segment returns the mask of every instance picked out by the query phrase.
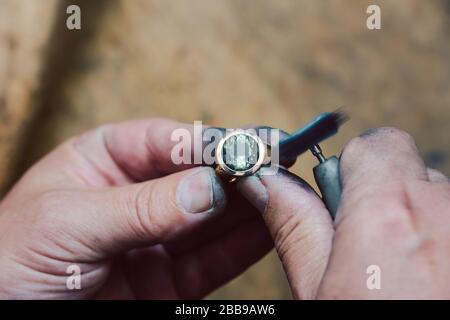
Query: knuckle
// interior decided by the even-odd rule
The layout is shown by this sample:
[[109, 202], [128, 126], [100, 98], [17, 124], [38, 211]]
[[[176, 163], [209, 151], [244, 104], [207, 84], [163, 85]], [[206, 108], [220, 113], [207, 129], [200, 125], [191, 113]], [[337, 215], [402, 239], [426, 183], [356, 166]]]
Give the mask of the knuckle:
[[380, 128], [372, 129], [359, 136], [351, 140], [345, 145], [341, 158], [344, 167], [348, 164], [353, 164], [354, 159], [358, 159], [361, 155], [369, 152], [374, 153], [378, 150], [386, 151], [392, 148], [398, 149], [409, 152], [413, 149], [416, 149], [416, 144], [414, 138], [408, 133], [399, 129], [391, 127], [384, 127]]
[[402, 236], [406, 234], [410, 233], [413, 220], [410, 211], [400, 206], [391, 206], [386, 208], [386, 210], [381, 211], [378, 217], [379, 228], [378, 229], [383, 231], [381, 235], [385, 235], [391, 238], [394, 236]]
[[419, 259], [426, 262], [430, 265], [434, 265], [436, 260], [439, 258], [439, 252], [442, 245], [431, 236], [425, 236], [417, 242], [414, 252], [414, 256]]
[[408, 133], [405, 131], [396, 128], [390, 127], [386, 128], [384, 128], [385, 132], [385, 136], [396, 141], [405, 143], [409, 145], [415, 145], [415, 141], [413, 137]]
[[400, 129], [393, 127], [382, 127], [380, 128], [372, 129], [363, 134], [361, 137], [366, 140], [369, 139], [373, 139], [385, 141], [391, 141], [395, 143], [401, 143], [411, 145], [415, 145], [415, 141], [413, 137], [408, 133]]

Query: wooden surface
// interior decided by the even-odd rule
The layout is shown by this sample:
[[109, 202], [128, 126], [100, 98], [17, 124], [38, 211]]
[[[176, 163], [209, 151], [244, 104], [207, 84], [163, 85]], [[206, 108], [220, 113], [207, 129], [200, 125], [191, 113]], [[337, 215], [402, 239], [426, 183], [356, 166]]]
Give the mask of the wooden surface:
[[52, 24], [54, 20], [56, 0], [48, 0], [40, 2], [24, 0], [0, 0], [0, 190], [14, 177], [16, 160], [20, 155], [21, 147], [25, 141], [26, 130], [36, 113], [36, 105], [32, 102], [39, 85], [39, 75], [42, 70], [51, 31]]
[[[429, 165], [450, 174], [450, 19], [448, 2], [439, 0], [354, 1], [346, 0], [315, 1], [311, 0], [196, 0], [141, 0], [79, 1], [83, 14], [83, 30], [75, 34], [64, 29], [65, 1], [56, 6], [51, 0], [38, 1], [47, 9], [41, 15], [53, 16], [53, 29], [35, 28], [33, 23], [25, 23], [22, 29], [14, 29], [13, 42], [30, 43], [21, 54], [9, 50], [10, 42], [3, 34], [11, 32], [11, 22], [24, 13], [10, 6], [21, 0], [0, 0], [0, 17], [9, 16], [10, 23], [0, 20], [0, 103], [15, 91], [11, 78], [32, 83], [1, 106], [2, 135], [0, 143], [1, 182], [5, 185], [50, 149], [68, 137], [104, 123], [139, 117], [166, 116], [189, 122], [200, 120], [213, 125], [233, 127], [249, 124], [264, 124], [292, 131], [320, 112], [343, 106], [352, 118], [340, 135], [323, 144], [326, 154], [339, 153], [346, 141], [371, 127], [396, 126], [408, 131], [416, 137], [420, 149]], [[216, 298], [289, 298], [289, 292], [278, 259], [272, 254], [244, 275], [212, 296]], [[382, 31], [369, 31], [366, 27], [366, 9], [369, 4], [379, 4], [382, 9]], [[312, 182], [311, 168], [316, 164], [312, 156], [306, 154], [293, 169]], [[44, 46], [49, 33], [52, 42], [45, 60], [36, 48]], [[30, 98], [36, 87], [36, 79], [41, 80], [36, 99]], [[11, 146], [22, 146], [21, 152], [11, 153]], [[8, 67], [13, 62], [22, 67], [13, 70]], [[33, 67], [21, 70], [32, 61]], [[34, 1], [22, 0], [31, 6]], [[27, 132], [26, 138], [17, 132]], [[38, 79], [38, 70], [44, 70]]]

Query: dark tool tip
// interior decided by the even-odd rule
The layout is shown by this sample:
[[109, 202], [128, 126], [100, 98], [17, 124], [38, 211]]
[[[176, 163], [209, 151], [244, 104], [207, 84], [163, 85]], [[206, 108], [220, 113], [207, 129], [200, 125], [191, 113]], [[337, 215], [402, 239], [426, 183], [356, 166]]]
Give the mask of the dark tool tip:
[[334, 112], [323, 113], [304, 127], [294, 133], [280, 142], [280, 154], [287, 157], [296, 157], [310, 148], [315, 145], [337, 133], [340, 126], [348, 120], [348, 115], [341, 109], [339, 109]]
[[333, 125], [333, 122], [337, 129], [338, 128], [343, 125], [343, 124], [349, 120], [349, 116], [348, 115], [344, 110], [343, 108], [338, 108], [336, 111], [332, 112], [328, 112], [320, 114], [318, 117], [321, 121], [326, 121]]
[[345, 113], [344, 108], [340, 108], [338, 109], [332, 113], [335, 119], [337, 126], [339, 127], [349, 120], [350, 118], [346, 112]]

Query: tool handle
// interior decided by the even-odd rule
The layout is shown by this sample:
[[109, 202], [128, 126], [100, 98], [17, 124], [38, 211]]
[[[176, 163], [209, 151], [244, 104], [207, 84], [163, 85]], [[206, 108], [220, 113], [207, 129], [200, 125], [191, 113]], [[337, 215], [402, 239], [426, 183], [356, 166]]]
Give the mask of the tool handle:
[[320, 164], [313, 169], [316, 182], [322, 195], [322, 200], [323, 200], [333, 219], [335, 218], [336, 214], [340, 201], [342, 189], [339, 171], [339, 160], [335, 155]]
[[279, 150], [280, 156], [287, 158], [296, 158], [313, 146], [323, 141], [336, 134], [339, 128], [347, 119], [346, 113], [339, 112], [323, 113], [305, 126], [279, 142]]

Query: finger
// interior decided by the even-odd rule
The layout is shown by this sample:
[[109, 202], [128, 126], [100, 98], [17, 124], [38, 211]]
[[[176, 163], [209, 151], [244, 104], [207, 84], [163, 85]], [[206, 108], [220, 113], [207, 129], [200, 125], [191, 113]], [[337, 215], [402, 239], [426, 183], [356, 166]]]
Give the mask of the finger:
[[311, 188], [303, 180], [281, 169], [277, 175], [264, 175], [263, 169], [259, 177], [255, 176], [243, 179], [239, 183], [238, 187], [242, 194], [259, 209], [274, 240], [276, 248], [286, 272], [295, 298], [304, 299], [310, 299], [315, 297], [329, 258], [333, 234], [333, 225], [329, 214], [323, 203]]
[[[252, 207], [242, 195], [237, 192], [235, 186], [232, 184], [226, 184], [226, 190], [229, 200], [227, 204], [227, 212], [223, 215], [218, 215], [192, 232], [179, 239], [176, 239], [176, 241], [165, 244], [166, 249], [172, 254], [180, 254], [190, 250], [194, 250], [197, 246], [209, 241], [213, 241], [238, 225], [246, 222], [247, 220], [252, 219], [258, 214], [256, 209]], [[254, 129], [256, 134], [258, 134], [265, 143], [270, 143], [270, 139], [278, 134], [282, 137], [288, 134], [280, 130], [273, 135], [273, 130], [279, 130], [265, 126], [259, 126], [257, 127], [245, 127], [248, 129]]]
[[[27, 175], [28, 181], [33, 181], [43, 189], [48, 186], [65, 185], [79, 186], [79, 184], [97, 187], [125, 185], [160, 177], [165, 175], [201, 165], [211, 165], [215, 163], [215, 150], [219, 141], [226, 133], [226, 129], [197, 125], [188, 125], [165, 119], [149, 119], [132, 121], [104, 126], [72, 139], [58, 148], [46, 157], [30, 170]], [[283, 165], [289, 165], [296, 161], [289, 159], [285, 161], [281, 160]], [[43, 171], [49, 171], [43, 179], [42, 175]]]
[[342, 218], [341, 212], [354, 212], [357, 210], [345, 210], [344, 208], [354, 207], [358, 204], [365, 203], [360, 201], [362, 199], [370, 199], [376, 191], [382, 190], [386, 189], [386, 185], [392, 183], [406, 183], [410, 180], [421, 180], [428, 181], [428, 174], [426, 166], [420, 157], [415, 143], [412, 137], [405, 132], [394, 128], [380, 128], [370, 130], [361, 136], [350, 141], [344, 149], [340, 163], [340, 174], [343, 187], [341, 204], [336, 216], [336, 225], [340, 225]]
[[429, 181], [436, 183], [449, 183], [450, 181], [449, 177], [448, 177], [439, 171], [431, 168], [428, 168], [427, 171]]
[[78, 214], [66, 217], [71, 232], [76, 232], [90, 250], [104, 257], [137, 247], [163, 243], [177, 237], [203, 223], [222, 211], [225, 205], [225, 194], [220, 181], [212, 168], [201, 168], [188, 170], [144, 183], [117, 188], [112, 188], [99, 192], [85, 192], [77, 198]]
[[341, 157], [341, 173], [344, 185], [354, 183], [363, 180], [365, 185], [372, 184], [379, 184], [391, 180], [418, 179], [427, 180], [427, 175], [426, 168], [419, 154], [413, 138], [405, 132], [394, 128], [380, 128], [370, 130], [361, 136], [350, 141], [345, 148]]
[[[201, 298], [239, 275], [269, 252], [273, 247], [273, 242], [263, 220], [259, 217], [241, 225], [232, 230], [213, 242], [204, 245], [191, 253], [184, 254], [177, 259], [177, 269], [174, 271], [179, 275], [178, 279], [179, 283], [178, 287], [182, 297], [190, 299]], [[192, 283], [197, 284], [192, 287]]]
[[[267, 230], [261, 218], [257, 218], [240, 225], [213, 241], [205, 243], [196, 249], [175, 257], [172, 265], [176, 291], [176, 298], [187, 299], [200, 299], [219, 287], [237, 276], [265, 255], [272, 248], [273, 243]], [[149, 271], [155, 269], [152, 251], [140, 250], [132, 255], [130, 263], [131, 267], [130, 274], [133, 288], [141, 298], [148, 299], [155, 286], [155, 280], [148, 277]], [[166, 282], [165, 287], [170, 287]]]
[[413, 139], [410, 135], [400, 130], [393, 128], [381, 128], [370, 130], [361, 136], [350, 141], [345, 148], [341, 157], [341, 177], [344, 189], [350, 190], [369, 190], [374, 186], [378, 186], [390, 181], [416, 179], [427, 180], [428, 178], [426, 167], [419, 155], [417, 148]]
[[128, 181], [123, 179], [123, 174], [134, 181], [142, 181], [155, 178], [204, 164], [206, 160], [212, 162], [211, 155], [203, 154], [206, 145], [217, 142], [223, 135], [225, 129], [212, 128], [200, 125], [196, 126], [181, 123], [166, 119], [146, 119], [127, 122], [105, 126], [89, 133], [74, 141], [76, 149], [92, 163], [98, 171], [106, 173], [115, 171], [119, 181]]
[[241, 225], [261, 216], [258, 212], [242, 195], [238, 193], [232, 185], [226, 185], [224, 186], [228, 201], [225, 213], [224, 214], [216, 215], [206, 222], [191, 232], [170, 242], [165, 244], [165, 248], [173, 255], [180, 255], [189, 251], [192, 251], [208, 242], [215, 241], [227, 233]]

